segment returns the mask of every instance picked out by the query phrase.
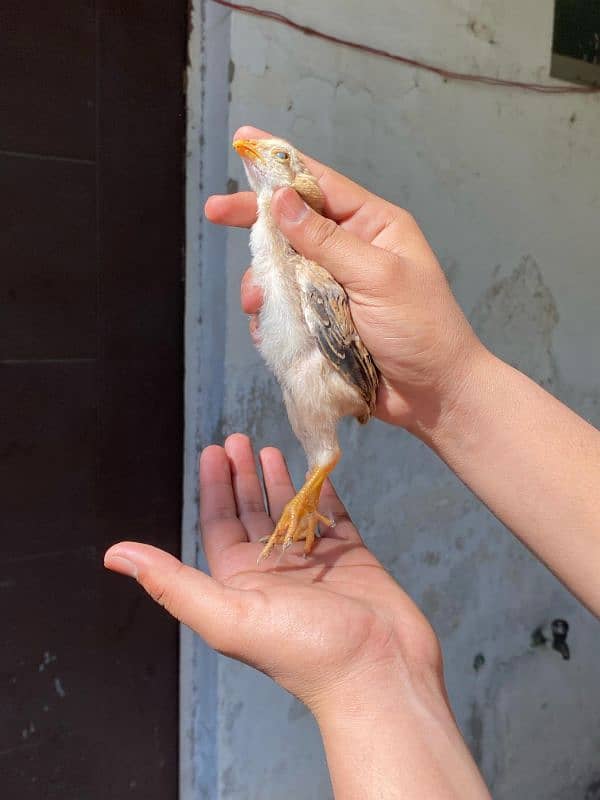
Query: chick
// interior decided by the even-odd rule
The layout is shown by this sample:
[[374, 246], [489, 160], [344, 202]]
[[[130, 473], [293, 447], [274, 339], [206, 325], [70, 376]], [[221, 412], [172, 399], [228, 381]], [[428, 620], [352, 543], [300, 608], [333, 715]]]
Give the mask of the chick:
[[286, 548], [295, 541], [304, 540], [304, 553], [311, 553], [320, 522], [330, 527], [334, 522], [318, 512], [320, 493], [325, 480], [341, 457], [336, 428], [340, 418], [352, 415], [365, 424], [374, 412], [378, 380], [378, 374], [372, 358], [356, 332], [345, 291], [324, 268], [296, 253], [275, 224], [269, 211], [273, 194], [279, 187], [292, 187], [315, 211], [322, 212], [324, 197], [316, 179], [306, 167], [297, 151], [284, 140], [272, 139], [237, 139], [232, 145], [242, 159], [250, 185], [257, 195], [258, 215], [250, 236], [253, 281], [263, 292], [263, 305], [259, 316], [260, 352], [280, 384], [290, 424], [305, 452], [309, 468], [307, 480], [295, 497], [288, 503], [259, 557], [266, 558], [277, 544]]

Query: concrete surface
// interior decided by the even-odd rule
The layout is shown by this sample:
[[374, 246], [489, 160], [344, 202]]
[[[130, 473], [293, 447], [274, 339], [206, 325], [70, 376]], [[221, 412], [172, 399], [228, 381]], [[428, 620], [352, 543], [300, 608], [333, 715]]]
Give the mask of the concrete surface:
[[[600, 286], [598, 253], [600, 245], [600, 97], [540, 95], [444, 81], [430, 74], [310, 38], [269, 22], [227, 12], [209, 2], [195, 6], [191, 68], [197, 92], [189, 99], [195, 121], [188, 144], [190, 162], [188, 284], [187, 484], [184, 541], [190, 554], [194, 522], [194, 462], [197, 446], [235, 431], [249, 432], [258, 447], [270, 443], [284, 448], [297, 480], [304, 474], [304, 459], [287, 425], [279, 391], [250, 344], [246, 320], [239, 310], [239, 279], [249, 260], [247, 233], [197, 226], [198, 197], [246, 183], [237, 155], [227, 155], [232, 132], [244, 122], [270, 129], [414, 213], [436, 249], [460, 302], [484, 341], [499, 355], [529, 374], [595, 424], [600, 424]], [[426, 612], [442, 640], [450, 695], [459, 723], [496, 799], [568, 800], [600, 798], [600, 696], [598, 690], [600, 627], [423, 445], [403, 432], [376, 422], [363, 429], [350, 422], [342, 427], [344, 457], [335, 481], [369, 545]], [[329, 782], [317, 730], [307, 712], [264, 677], [239, 664], [211, 656], [188, 639], [183, 655], [184, 696], [194, 709], [184, 726], [182, 797], [257, 800], [330, 797]], [[261, 0], [261, 4], [324, 30], [452, 68], [529, 81], [548, 81], [553, 4], [512, 0], [426, 0], [320, 1]], [[569, 621], [571, 661], [564, 661], [547, 644], [532, 648], [532, 631], [559, 616]]]

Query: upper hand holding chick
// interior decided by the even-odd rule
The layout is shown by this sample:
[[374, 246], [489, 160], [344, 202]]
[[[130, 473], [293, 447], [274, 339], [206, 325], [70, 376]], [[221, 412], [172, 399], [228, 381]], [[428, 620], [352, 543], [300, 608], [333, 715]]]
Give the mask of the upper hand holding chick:
[[[470, 363], [486, 352], [455, 301], [438, 261], [411, 215], [310, 158], [304, 157], [305, 163], [317, 178], [325, 197], [324, 218], [308, 208], [292, 189], [279, 190], [273, 198], [271, 209], [275, 221], [295, 249], [325, 267], [346, 289], [357, 329], [382, 374], [375, 414], [385, 421], [405, 427], [418, 434], [428, 432], [440, 425], [451, 410], [468, 374]], [[243, 192], [232, 195], [211, 197], [206, 206], [206, 216], [215, 223], [248, 227], [256, 220], [256, 201], [253, 193]], [[242, 299], [245, 312], [253, 314], [259, 309], [260, 296], [246, 277]], [[235, 137], [260, 137], [269, 135], [253, 128], [241, 128]]]

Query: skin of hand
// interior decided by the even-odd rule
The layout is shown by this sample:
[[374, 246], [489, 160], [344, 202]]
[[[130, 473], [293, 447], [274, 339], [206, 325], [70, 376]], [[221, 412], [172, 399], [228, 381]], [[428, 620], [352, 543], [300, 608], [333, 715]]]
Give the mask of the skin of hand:
[[[275, 221], [295, 249], [327, 269], [344, 287], [349, 297], [353, 318], [361, 338], [373, 356], [382, 375], [376, 413], [383, 420], [409, 429], [430, 428], [436, 425], [453, 404], [471, 365], [484, 350], [457, 304], [438, 261], [412, 216], [407, 212], [380, 198], [311, 158], [303, 156], [305, 163], [318, 180], [325, 197], [324, 217], [311, 210], [292, 189], [279, 190], [273, 198], [272, 211]], [[210, 197], [205, 206], [206, 217], [214, 223], [248, 227], [256, 220], [256, 200], [253, 192], [241, 192], [231, 195]], [[259, 335], [256, 316], [261, 304], [260, 291], [252, 286], [252, 275], [248, 270], [242, 284], [242, 305], [245, 312], [252, 315], [251, 332], [255, 338]], [[234, 138], [261, 138], [272, 135], [249, 126], [237, 130]]]
[[[200, 529], [212, 578], [156, 548], [133, 542], [120, 542], [105, 553], [106, 568], [136, 578], [146, 591], [171, 614], [197, 632], [216, 650], [261, 670], [302, 701], [313, 712], [322, 731], [336, 798], [365, 798], [385, 797], [488, 798], [487, 791], [458, 731], [447, 702], [439, 643], [425, 617], [365, 546], [329, 482], [323, 487], [322, 508], [335, 517], [336, 527], [327, 530], [313, 556], [305, 559], [291, 547], [278, 562], [255, 563], [262, 546], [258, 539], [270, 533], [283, 508], [295, 493], [281, 452], [267, 447], [260, 454], [268, 511], [265, 507], [250, 440], [236, 433], [222, 447], [212, 446], [203, 451], [200, 463]], [[356, 753], [353, 770], [346, 768], [349, 749]]]

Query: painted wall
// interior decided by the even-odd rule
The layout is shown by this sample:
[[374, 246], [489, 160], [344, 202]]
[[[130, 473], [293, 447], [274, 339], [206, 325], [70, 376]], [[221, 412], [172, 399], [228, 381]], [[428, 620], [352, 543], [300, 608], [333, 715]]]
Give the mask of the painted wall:
[[[304, 474], [304, 459], [287, 425], [278, 390], [249, 342], [246, 319], [239, 310], [239, 279], [249, 260], [246, 232], [196, 228], [198, 196], [245, 184], [236, 154], [227, 155], [232, 132], [243, 122], [270, 129], [414, 213], [437, 251], [462, 306], [489, 347], [533, 377], [594, 423], [600, 424], [600, 179], [600, 97], [544, 96], [468, 84], [446, 83], [430, 74], [304, 36], [269, 22], [229, 13], [209, 2], [196, 8], [193, 34], [190, 155], [191, 250], [188, 256], [188, 471], [185, 542], [192, 542], [194, 521], [193, 462], [198, 444], [237, 430], [251, 434], [258, 447], [270, 443], [285, 449], [297, 480]], [[458, 721], [496, 799], [569, 800], [600, 797], [600, 696], [598, 690], [600, 627], [423, 445], [403, 432], [376, 422], [363, 429], [350, 422], [342, 430], [343, 461], [335, 481], [368, 543], [428, 615], [443, 642], [449, 690]], [[225, 659], [214, 660], [188, 639], [184, 655], [204, 660], [194, 669], [184, 659], [184, 684], [197, 712], [184, 729], [185, 789], [193, 786], [206, 797], [253, 800], [331, 796], [317, 729], [304, 709], [264, 677]], [[527, 81], [547, 80], [552, 34], [552, 3], [510, 0], [441, 0], [306, 1], [260, 3], [320, 29], [449, 67]], [[548, 646], [531, 647], [532, 631], [559, 616], [569, 621], [571, 661], [564, 661]]]

